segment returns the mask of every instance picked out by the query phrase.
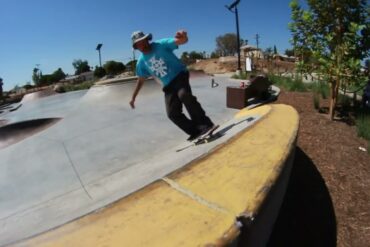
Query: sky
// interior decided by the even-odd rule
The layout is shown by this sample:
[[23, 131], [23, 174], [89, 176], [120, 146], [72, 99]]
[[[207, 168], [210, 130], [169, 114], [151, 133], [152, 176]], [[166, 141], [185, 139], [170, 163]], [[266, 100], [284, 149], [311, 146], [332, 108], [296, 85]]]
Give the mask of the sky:
[[[90, 66], [94, 67], [100, 63], [98, 53], [95, 49], [98, 43], [102, 43], [101, 53], [102, 57], [102, 64], [110, 59], [126, 63], [132, 59], [133, 53], [130, 36], [133, 31], [141, 30], [147, 33], [152, 33], [154, 39], [173, 37], [177, 30], [183, 29], [187, 31], [189, 39], [188, 43], [179, 47], [176, 53], [180, 55], [186, 51], [194, 51], [211, 53], [216, 47], [215, 37], [229, 33], [236, 33], [235, 14], [224, 7], [230, 4], [235, 0], [99, 0], [0, 0], [0, 76], [4, 81], [4, 91], [32, 82], [32, 70], [38, 65], [43, 74], [50, 74], [59, 68], [69, 75], [75, 74], [72, 62], [76, 59], [88, 60]], [[284, 53], [285, 49], [291, 48], [289, 41], [291, 37], [288, 27], [290, 20], [291, 12], [289, 6], [290, 0], [241, 0], [238, 6], [239, 18], [240, 38], [249, 40], [249, 44], [256, 45], [255, 37], [258, 32], [260, 37], [259, 46], [263, 49], [276, 45], [278, 51]], [[136, 58], [140, 52], [135, 52]]]

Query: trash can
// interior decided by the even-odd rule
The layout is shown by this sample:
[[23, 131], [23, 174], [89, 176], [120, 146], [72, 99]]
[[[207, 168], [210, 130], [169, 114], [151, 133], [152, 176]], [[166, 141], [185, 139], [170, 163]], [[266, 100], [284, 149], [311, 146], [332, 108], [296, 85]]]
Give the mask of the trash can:
[[242, 87], [228, 86], [227, 89], [227, 104], [226, 104], [228, 108], [243, 109], [247, 104], [247, 100], [246, 87]]

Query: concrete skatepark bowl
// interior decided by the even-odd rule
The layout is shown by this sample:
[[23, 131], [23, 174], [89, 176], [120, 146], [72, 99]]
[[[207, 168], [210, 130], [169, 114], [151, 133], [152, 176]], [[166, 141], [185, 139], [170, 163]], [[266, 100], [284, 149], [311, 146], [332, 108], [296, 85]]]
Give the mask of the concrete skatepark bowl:
[[[241, 113], [236, 110], [226, 108], [225, 90], [234, 83], [222, 77], [216, 79], [220, 86], [215, 88], [211, 88], [211, 76], [197, 76], [191, 79], [193, 92], [214, 122], [220, 124], [220, 138], [200, 146], [187, 148], [180, 152], [175, 152], [190, 144], [184, 140], [188, 137], [167, 119], [165, 111], [163, 94], [159, 85], [153, 81], [147, 81], [137, 99], [136, 110], [131, 110], [128, 103], [135, 84], [132, 81], [96, 86], [87, 91], [59, 94], [24, 102], [18, 110], [0, 115], [7, 123], [0, 131], [1, 137], [6, 141], [10, 135], [18, 135], [24, 124], [28, 125], [24, 132], [33, 133], [26, 138], [9, 143], [0, 150], [0, 246], [11, 244], [22, 246], [64, 246], [68, 243], [73, 245], [73, 241], [57, 243], [57, 239], [43, 236], [78, 221], [96, 214], [107, 212], [119, 202], [138, 197], [136, 203], [148, 197], [143, 195], [147, 190], [160, 189], [164, 186], [173, 189], [164, 193], [169, 196], [173, 193], [180, 191], [174, 177], [197, 167], [199, 162], [205, 162], [215, 155], [229, 154], [220, 160], [245, 156], [241, 155], [230, 156], [233, 152], [224, 150], [233, 147], [243, 150], [238, 141], [249, 141], [249, 138], [241, 138], [246, 133], [253, 134], [263, 127], [266, 121], [277, 121], [279, 115], [285, 114], [288, 127], [282, 126], [283, 131], [263, 137], [272, 144], [276, 142], [275, 138], [281, 138], [281, 152], [273, 151], [258, 179], [265, 189], [255, 194], [259, 199], [253, 202], [256, 208], [269, 199], [267, 195], [269, 191], [277, 191], [280, 199], [284, 193], [284, 186], [289, 176], [290, 166], [283, 164], [292, 160], [298, 123], [295, 111], [286, 106], [264, 107]], [[216, 233], [211, 229], [207, 231], [210, 235], [202, 234], [202, 239], [194, 236], [193, 240], [198, 243], [213, 243], [215, 239], [222, 239], [222, 232], [231, 231], [235, 242], [239, 231], [236, 222], [237, 216], [246, 215], [245, 210], [248, 206], [245, 202], [243, 207], [234, 208], [232, 216], [218, 222], [226, 224], [219, 228]], [[169, 218], [164, 217], [163, 209], [149, 209], [151, 217], [161, 215], [158, 225], [172, 224], [171, 217], [178, 224], [182, 224], [176, 217], [181, 215], [175, 206], [167, 205], [168, 213], [173, 209], [175, 213]], [[154, 228], [140, 237], [142, 245], [144, 236], [161, 241], [159, 245], [175, 246], [178, 239], [158, 232]], [[138, 223], [147, 213], [141, 211], [135, 220], [132, 215], [128, 218]], [[279, 201], [270, 204], [269, 213], [278, 211]], [[245, 197], [244, 193], [233, 194], [235, 203]], [[274, 215], [266, 219], [258, 216], [256, 222], [274, 221]], [[186, 225], [197, 224], [191, 214], [186, 216], [189, 221]], [[142, 230], [133, 227], [129, 227], [135, 234], [126, 233], [133, 237]], [[267, 223], [256, 223], [256, 229], [266, 228]], [[210, 188], [211, 185], [220, 186], [219, 182], [211, 182], [202, 188]], [[149, 233], [163, 235], [162, 239], [152, 238]], [[259, 238], [268, 236], [260, 230], [253, 230], [258, 232]], [[144, 203], [149, 207], [157, 205], [154, 198], [151, 203]], [[164, 201], [168, 203], [177, 201], [177, 196]], [[223, 205], [221, 211], [230, 211], [228, 205]], [[205, 198], [213, 193], [204, 192], [200, 197]], [[194, 225], [185, 236], [191, 236], [191, 229], [198, 229]], [[241, 182], [236, 174], [234, 184]], [[133, 239], [127, 238], [127, 243], [135, 243]], [[282, 180], [281, 186], [271, 186]], [[191, 203], [183, 202], [190, 207], [196, 206]], [[79, 246], [88, 246], [88, 243], [80, 243]], [[205, 176], [211, 179], [213, 172]], [[36, 127], [29, 132], [27, 127]], [[224, 166], [231, 163], [225, 160]], [[252, 138], [256, 144], [260, 141]], [[253, 179], [245, 176], [241, 179]], [[131, 210], [120, 210], [125, 213]], [[188, 175], [193, 179], [198, 177]], [[268, 134], [268, 127], [264, 127]], [[200, 204], [205, 203], [197, 199]], [[138, 208], [129, 206], [133, 210]], [[72, 230], [77, 234], [79, 230]], [[66, 234], [70, 237], [75, 234]]]

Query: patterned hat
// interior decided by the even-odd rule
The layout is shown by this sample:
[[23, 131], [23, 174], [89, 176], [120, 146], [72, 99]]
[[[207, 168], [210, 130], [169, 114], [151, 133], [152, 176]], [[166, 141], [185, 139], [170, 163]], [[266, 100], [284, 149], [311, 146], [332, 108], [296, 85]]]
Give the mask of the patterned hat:
[[152, 34], [150, 34], [150, 33], [146, 35], [141, 31], [136, 31], [134, 32], [133, 32], [131, 36], [133, 48], [136, 49], [136, 43], [142, 40], [146, 39], [151, 40], [152, 38]]

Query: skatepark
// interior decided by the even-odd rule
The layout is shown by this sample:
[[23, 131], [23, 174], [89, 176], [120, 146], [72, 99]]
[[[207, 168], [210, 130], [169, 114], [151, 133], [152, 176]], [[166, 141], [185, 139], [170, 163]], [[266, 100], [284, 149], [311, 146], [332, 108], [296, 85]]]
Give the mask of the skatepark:
[[[128, 103], [135, 85], [133, 80], [99, 84], [88, 90], [34, 97], [29, 96], [12, 107], [14, 111], [4, 111], [0, 116], [7, 124], [0, 129], [1, 188], [0, 193], [0, 246], [116, 246], [149, 246], [188, 246], [212, 244], [237, 246], [241, 232], [247, 232], [249, 246], [267, 241], [284, 195], [294, 154], [295, 143], [299, 122], [297, 111], [286, 105], [265, 105], [251, 109], [235, 110], [226, 107], [226, 87], [237, 85], [235, 81], [222, 76], [214, 77], [194, 73], [191, 77], [192, 90], [212, 120], [220, 126], [211, 142], [195, 146], [186, 141], [187, 136], [167, 119], [161, 86], [152, 80], [146, 81], [136, 103], [136, 109], [131, 109]], [[218, 83], [219, 87], [211, 87], [212, 79]]]

